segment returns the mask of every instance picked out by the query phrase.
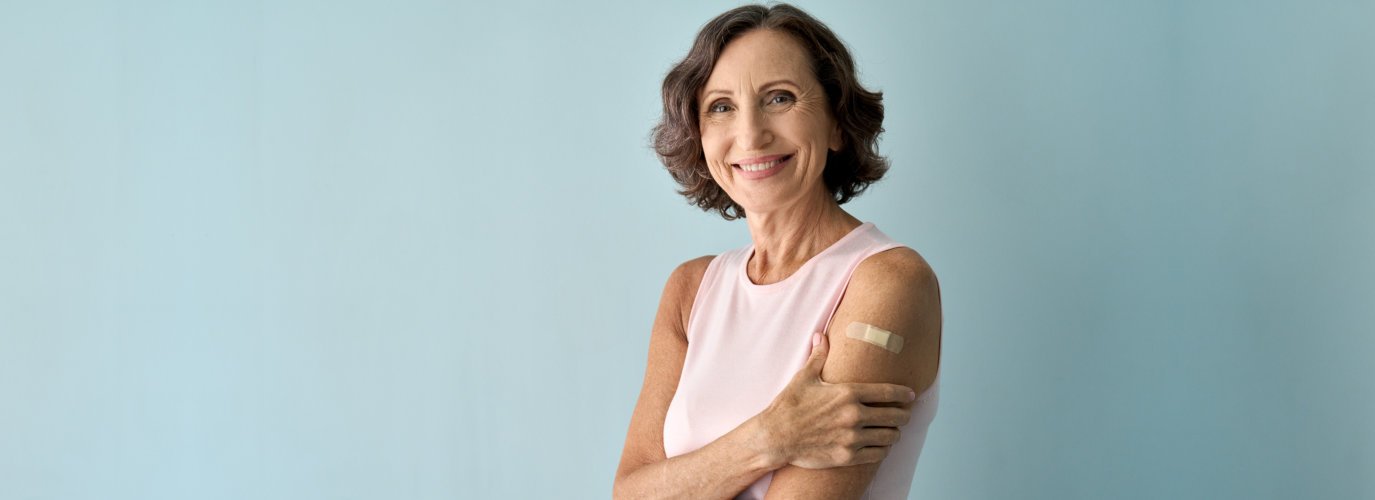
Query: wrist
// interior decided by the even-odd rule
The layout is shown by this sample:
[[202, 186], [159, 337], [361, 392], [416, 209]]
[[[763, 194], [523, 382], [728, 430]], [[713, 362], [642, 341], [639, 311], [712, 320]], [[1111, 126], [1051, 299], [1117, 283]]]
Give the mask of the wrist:
[[788, 465], [790, 459], [786, 456], [775, 432], [776, 428], [771, 424], [766, 410], [746, 422], [743, 448], [751, 453], [747, 460], [751, 467], [767, 471], [773, 471]]

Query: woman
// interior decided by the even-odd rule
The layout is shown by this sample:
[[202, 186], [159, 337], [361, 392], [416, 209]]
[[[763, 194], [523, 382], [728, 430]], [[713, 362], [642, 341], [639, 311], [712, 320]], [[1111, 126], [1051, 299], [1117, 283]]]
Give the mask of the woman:
[[782, 4], [773, 7], [745, 6], [722, 14], [704, 27], [686, 58], [668, 73], [664, 85], [664, 118], [656, 128], [655, 148], [689, 200], [728, 219], [745, 217], [754, 243], [748, 247], [683, 263], [669, 277], [652, 331], [645, 380], [631, 422], [614, 488], [616, 498], [906, 498], [925, 432], [935, 412], [941, 324], [938, 284], [930, 268], [916, 252], [900, 245], [839, 207], [882, 176], [888, 164], [875, 150], [882, 119], [881, 95], [860, 88], [849, 53], [828, 28], [798, 9]]

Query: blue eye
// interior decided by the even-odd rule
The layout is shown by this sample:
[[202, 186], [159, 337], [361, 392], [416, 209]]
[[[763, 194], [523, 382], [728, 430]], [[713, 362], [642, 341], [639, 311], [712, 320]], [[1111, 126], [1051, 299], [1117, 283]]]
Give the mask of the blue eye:
[[728, 107], [723, 104], [718, 104], [710, 107], [708, 111], [715, 113], [723, 113], [728, 111]]
[[772, 104], [780, 104], [792, 102], [796, 99], [790, 94], [786, 93], [780, 93], [775, 95], [768, 101]]

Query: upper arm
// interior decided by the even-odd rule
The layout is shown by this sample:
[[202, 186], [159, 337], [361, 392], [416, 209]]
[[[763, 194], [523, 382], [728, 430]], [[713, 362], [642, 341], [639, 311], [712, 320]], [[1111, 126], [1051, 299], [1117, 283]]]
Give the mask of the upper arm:
[[[855, 271], [836, 312], [827, 328], [830, 350], [821, 376], [827, 382], [878, 382], [899, 384], [912, 387], [919, 395], [935, 381], [939, 360], [941, 320], [939, 289], [934, 273], [918, 253], [904, 246], [877, 254], [863, 261]], [[880, 463], [825, 469], [805, 469], [789, 465], [775, 472], [768, 494], [769, 498], [858, 498], [867, 489]], [[904, 345], [900, 353], [893, 353], [879, 346], [846, 336], [846, 329], [851, 322], [866, 323], [904, 337]]]
[[663, 424], [668, 407], [676, 391], [687, 350], [687, 322], [699, 285], [712, 256], [704, 256], [684, 263], [674, 270], [666, 283], [651, 331], [648, 356], [643, 385], [632, 416], [617, 473], [619, 478], [644, 465], [667, 459], [663, 444]]

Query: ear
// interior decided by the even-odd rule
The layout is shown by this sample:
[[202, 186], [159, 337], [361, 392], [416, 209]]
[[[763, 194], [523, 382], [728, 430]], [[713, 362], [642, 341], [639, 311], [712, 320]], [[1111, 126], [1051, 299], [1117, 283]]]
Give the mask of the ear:
[[839, 152], [843, 148], [844, 144], [842, 133], [838, 122], [833, 122], [833, 126], [829, 137], [828, 146], [831, 151]]

